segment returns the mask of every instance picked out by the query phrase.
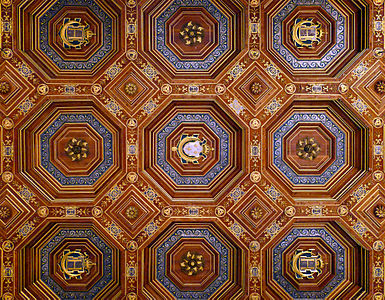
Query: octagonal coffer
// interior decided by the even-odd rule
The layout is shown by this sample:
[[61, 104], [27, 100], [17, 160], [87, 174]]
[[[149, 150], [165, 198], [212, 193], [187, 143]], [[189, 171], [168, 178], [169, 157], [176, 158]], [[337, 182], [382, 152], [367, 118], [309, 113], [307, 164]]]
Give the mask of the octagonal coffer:
[[319, 77], [338, 77], [346, 68], [356, 61], [357, 57], [369, 47], [368, 33], [369, 29], [369, 5], [363, 1], [357, 0], [342, 1], [326, 0], [305, 1], [299, 0], [281, 0], [279, 1], [261, 1], [262, 13], [261, 27], [265, 29], [261, 33], [262, 46], [264, 51], [279, 67], [295, 80], [308, 80], [310, 74]]
[[177, 100], [172, 102], [148, 123], [144, 125], [144, 137], [142, 143], [143, 150], [142, 163], [144, 175], [155, 181], [172, 199], [177, 201], [186, 199], [196, 201], [215, 200], [236, 180], [243, 175], [245, 169], [243, 155], [245, 148], [243, 141], [244, 137], [244, 129], [217, 104], [213, 101], [191, 100]]
[[218, 297], [228, 297], [244, 295], [244, 283], [241, 272], [245, 263], [245, 250], [241, 247], [215, 225], [207, 222], [195, 223], [187, 223], [175, 222], [159, 234], [144, 250], [144, 261], [153, 262], [147, 265], [143, 264], [142, 269], [144, 281], [144, 290], [151, 295], [158, 295], [161, 290], [168, 298], [189, 299], [197, 298], [206, 299], [218, 299]]
[[36, 107], [33, 117], [26, 122], [19, 125], [16, 129], [19, 135], [19, 141], [16, 146], [19, 154], [17, 161], [22, 177], [38, 187], [39, 191], [50, 201], [67, 201], [72, 199], [75, 192], [77, 199], [86, 201], [94, 200], [106, 189], [113, 184], [114, 180], [125, 174], [125, 157], [126, 149], [124, 141], [125, 135], [125, 126], [109, 117], [107, 112], [100, 108], [92, 100], [82, 99], [72, 101], [57, 99], [40, 108]]
[[143, 26], [142, 35], [139, 41], [144, 55], [155, 64], [163, 63], [165, 73], [174, 79], [195, 78], [213, 79], [221, 72], [221, 68], [232, 62], [237, 55], [244, 50], [245, 39], [241, 29], [246, 27], [245, 20], [246, 7], [243, 1], [232, 1], [225, 4], [220, 1], [213, 0], [205, 1], [199, 1], [186, 0], [182, 1], [168, 0], [158, 0], [154, 1], [141, 1], [141, 9], [140, 22]]
[[297, 221], [289, 226], [271, 240], [268, 246], [263, 249], [262, 256], [265, 262], [262, 268], [264, 290], [262, 294], [272, 296], [282, 299], [351, 299], [364, 297], [369, 293], [369, 288], [366, 274], [366, 268], [369, 258], [369, 252], [351, 237], [344, 228], [334, 222], [321, 222], [317, 220]]
[[[50, 80], [61, 79], [69, 79], [75, 75], [78, 80], [86, 79], [101, 72], [106, 63], [124, 52], [124, 22], [123, 17], [124, 7], [115, 1], [91, 0], [73, 0], [63, 1], [59, 0], [41, 1], [30, 1], [20, 0], [15, 3], [19, 16], [18, 20], [19, 32], [17, 50], [19, 54], [29, 61], [39, 65], [44, 75]], [[25, 36], [31, 36], [27, 40]]]
[[317, 101], [311, 100], [312, 104], [310, 107], [309, 101], [295, 101], [285, 109], [281, 110], [276, 117], [270, 120], [264, 128], [264, 142], [268, 150], [264, 154], [266, 175], [280, 184], [297, 200], [321, 199], [325, 200], [338, 199], [343, 195], [367, 172], [369, 157], [367, 149], [368, 137], [368, 129], [364, 122], [356, 117], [339, 101]]
[[24, 277], [19, 287], [19, 294], [33, 296], [37, 299], [51, 298], [68, 299], [80, 299], [89, 298], [91, 294], [93, 299], [108, 299], [115, 298], [121, 291], [121, 282], [123, 278], [123, 266], [120, 260], [120, 249], [115, 246], [99, 228], [91, 223], [50, 223], [24, 244], [19, 254], [18, 274]]

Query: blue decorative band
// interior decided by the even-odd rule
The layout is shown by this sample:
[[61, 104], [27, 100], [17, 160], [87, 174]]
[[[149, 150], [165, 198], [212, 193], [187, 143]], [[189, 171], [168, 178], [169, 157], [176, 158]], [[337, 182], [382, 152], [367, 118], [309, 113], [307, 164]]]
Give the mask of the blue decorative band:
[[[207, 70], [228, 50], [229, 46], [228, 20], [215, 5], [208, 0], [174, 0], [167, 8], [156, 20], [156, 40], [157, 50], [178, 70]], [[203, 60], [182, 60], [166, 46], [166, 23], [175, 13], [180, 7], [203, 7], [212, 17], [218, 21], [219, 25], [219, 32], [214, 34], [218, 34], [219, 45]]]
[[[156, 275], [159, 282], [178, 299], [208, 299], [213, 294], [228, 280], [229, 276], [230, 260], [228, 248], [212, 233], [207, 229], [177, 229], [173, 234], [169, 236], [159, 248], [157, 248], [156, 255]], [[167, 252], [182, 239], [186, 239], [190, 240], [195, 238], [204, 239], [219, 253], [219, 274], [215, 280], [203, 291], [181, 291], [166, 275], [166, 271], [168, 267], [166, 260]]]
[[[332, 121], [329, 118], [325, 113], [294, 113], [274, 134], [274, 156], [273, 161], [275, 166], [294, 184], [325, 184], [345, 163], [345, 155], [346, 151], [345, 140], [345, 133]], [[335, 160], [321, 175], [306, 175], [300, 176], [291, 169], [283, 159], [284, 148], [284, 144], [283, 140], [285, 135], [299, 123], [318, 123], [322, 124], [335, 136], [336, 140], [335, 150], [336, 154]]]
[[[156, 143], [157, 155], [157, 165], [178, 185], [208, 185], [229, 163], [229, 134], [208, 114], [177, 114], [166, 126], [161, 129], [157, 135]], [[179, 125], [185, 123], [197, 123], [206, 124], [219, 139], [219, 149], [215, 149], [215, 151], [220, 151], [220, 161], [212, 167], [204, 176], [182, 176], [171, 166], [167, 160], [167, 151], [171, 151], [171, 149], [167, 149], [167, 138]]]
[[[113, 23], [111, 17], [93, 0], [57, 0], [39, 19], [39, 25], [40, 29], [39, 36], [39, 42], [40, 48], [60, 70], [92, 70], [96, 64], [97, 64], [112, 51], [113, 39], [112, 35], [114, 30], [112, 29]], [[87, 7], [100, 21], [102, 25], [103, 23], [101, 32], [103, 36], [101, 39], [103, 42], [102, 46], [87, 60], [84, 61], [80, 60], [65, 60], [50, 46], [51, 33], [49, 26], [50, 21], [65, 7], [72, 6], [76, 9], [79, 7]]]
[[[40, 140], [41, 150], [40, 148], [41, 158], [41, 164], [51, 175], [63, 185], [92, 185], [113, 165], [113, 149], [112, 134], [91, 114], [61, 114], [41, 135]], [[103, 139], [103, 148], [104, 150], [102, 163], [88, 176], [78, 176], [68, 177], [66, 176], [54, 166], [50, 160], [50, 141], [51, 137], [65, 124], [78, 124], [81, 123], [85, 123], [90, 125]]]
[[[325, 69], [347, 46], [347, 40], [345, 26], [346, 24], [345, 17], [326, 0], [290, 0], [277, 14], [273, 19], [273, 48], [289, 65], [295, 69]], [[294, 9], [299, 6], [315, 6], [317, 5], [321, 6], [330, 16], [336, 23], [336, 41], [334, 46], [322, 56], [319, 60], [299, 59], [288, 49], [283, 44], [283, 32], [284, 34], [283, 22]]]
[[[54, 236], [40, 251], [40, 258], [41, 268], [40, 272], [42, 281], [61, 299], [93, 299], [108, 283], [112, 281], [113, 265], [112, 249], [91, 229], [63, 229]], [[86, 240], [93, 244], [101, 253], [103, 257], [103, 268], [102, 266], [103, 276], [87, 291], [71, 291], [65, 290], [50, 276], [50, 267], [58, 262], [51, 261], [50, 253], [60, 244], [66, 240], [74, 241], [76, 244], [76, 239]]]
[[[294, 299], [324, 299], [345, 279], [345, 269], [346, 249], [336, 241], [329, 232], [322, 228], [298, 228], [292, 230], [273, 250], [272, 256], [273, 260], [273, 279]], [[336, 256], [335, 260], [336, 266], [335, 275], [327, 285], [318, 291], [299, 291], [283, 276], [283, 254], [288, 247], [294, 243], [298, 238], [305, 238], [309, 239], [316, 238], [321, 238], [334, 252]]]

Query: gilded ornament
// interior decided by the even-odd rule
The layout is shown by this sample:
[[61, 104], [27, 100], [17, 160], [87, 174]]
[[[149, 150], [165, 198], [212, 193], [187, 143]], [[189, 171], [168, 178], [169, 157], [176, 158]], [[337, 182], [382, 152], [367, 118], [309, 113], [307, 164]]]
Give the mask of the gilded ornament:
[[384, 49], [379, 47], [378, 47], [374, 49], [373, 52], [374, 57], [378, 59], [382, 58], [384, 54]]
[[127, 124], [128, 128], [132, 130], [135, 129], [136, 129], [137, 125], [137, 120], [133, 118], [129, 118], [131, 119], [128, 119]]
[[381, 128], [384, 124], [384, 122], [382, 118], [378, 117], [376, 117], [375, 119], [374, 117], [373, 123], [374, 127], [379, 128]]
[[77, 249], [73, 251], [69, 249], [65, 249], [62, 255], [58, 264], [61, 271], [65, 280], [69, 280], [74, 278], [77, 279], [82, 279], [82, 276], [90, 273], [92, 266], [97, 264], [92, 262], [89, 258], [88, 254], [80, 249]]
[[10, 217], [11, 217], [12, 212], [10, 208], [7, 206], [0, 206], [0, 218], [1, 220], [5, 220], [9, 218]]
[[288, 217], [292, 217], [296, 214], [296, 210], [295, 207], [291, 206], [287, 206], [284, 211], [286, 216]]
[[189, 276], [193, 276], [198, 274], [204, 270], [204, 266], [203, 257], [202, 255], [198, 253], [194, 253], [190, 251], [189, 251], [182, 257], [182, 261], [180, 263], [181, 270]]
[[138, 55], [136, 51], [133, 49], [129, 49], [126, 53], [127, 58], [130, 60], [136, 60]]
[[379, 182], [383, 180], [384, 178], [384, 173], [381, 171], [378, 170], [374, 172], [372, 176], [375, 181]]
[[349, 86], [347, 84], [343, 83], [341, 83], [338, 88], [339, 92], [343, 94], [344, 94], [349, 90]]
[[70, 48], [80, 49], [90, 43], [91, 36], [97, 35], [89, 29], [89, 26], [85, 21], [83, 25], [81, 18], [75, 18], [73, 21], [69, 18], [64, 18], [63, 23], [59, 30], [59, 35], [62, 41], [64, 49], [72, 49]]
[[8, 171], [5, 171], [2, 175], [2, 180], [7, 183], [9, 183], [13, 181], [14, 177], [13, 173]]
[[262, 91], [262, 85], [258, 82], [253, 82], [250, 87], [250, 91], [253, 95], [257, 95], [261, 93]]
[[384, 242], [380, 240], [378, 240], [374, 242], [373, 245], [373, 250], [378, 251], [382, 251], [384, 248]]
[[96, 96], [101, 94], [103, 90], [102, 86], [99, 84], [93, 84], [91, 87], [91, 93]]
[[260, 51], [257, 49], [250, 49], [249, 52], [249, 57], [253, 60], [254, 60], [258, 59], [260, 55]]
[[261, 180], [261, 176], [260, 172], [256, 171], [253, 171], [250, 175], [250, 179], [253, 183], [257, 183]]
[[8, 118], [3, 119], [2, 124], [3, 127], [8, 130], [12, 129], [14, 127], [14, 123], [12, 119], [7, 117]]
[[127, 83], [125, 86], [125, 90], [126, 94], [130, 96], [134, 95], [137, 91], [138, 88], [137, 88], [136, 84], [132, 83]]
[[126, 214], [127, 218], [132, 220], [137, 218], [138, 216], [138, 209], [134, 206], [129, 206], [126, 210]]
[[184, 25], [184, 26], [180, 32], [180, 36], [185, 45], [193, 46], [202, 43], [204, 35], [204, 28], [199, 24], [191, 21]]
[[257, 207], [253, 208], [250, 212], [251, 217], [255, 220], [256, 220], [260, 219], [263, 215], [263, 211], [260, 207]]
[[313, 254], [314, 249], [305, 250], [297, 249], [294, 254], [290, 263], [290, 265], [295, 275], [296, 279], [315, 279], [314, 274], [320, 275], [324, 266], [324, 263], [320, 255]]
[[382, 219], [384, 219], [385, 217], [385, 206], [383, 205], [377, 205], [374, 209], [374, 214], [377, 218]]
[[129, 241], [127, 244], [127, 249], [132, 252], [136, 251], [138, 249], [138, 245], [136, 241], [132, 240], [133, 241]]
[[377, 293], [373, 295], [373, 300], [383, 300], [383, 294], [381, 293]]
[[257, 7], [259, 4], [259, 0], [251, 0], [250, 3], [251, 6], [253, 7]]
[[295, 84], [291, 83], [290, 83], [286, 85], [285, 88], [285, 92], [288, 94], [294, 94], [296, 90], [296, 88]]
[[384, 0], [373, 0], [373, 3], [377, 6], [379, 6], [383, 4], [384, 2]]
[[138, 176], [137, 173], [133, 172], [130, 172], [128, 173], [126, 178], [129, 183], [134, 183], [138, 180]]
[[318, 155], [320, 151], [320, 148], [318, 144], [315, 140], [314, 138], [310, 138], [306, 137], [306, 138], [299, 140], [297, 144], [297, 153], [298, 157], [303, 158], [301, 159], [311, 160], [315, 159]]
[[37, 91], [39, 95], [47, 95], [49, 91], [49, 89], [48, 85], [44, 84], [40, 84], [39, 86], [38, 84]]
[[11, 0], [2, 0], [1, 3], [3, 6], [7, 7], [11, 6], [13, 1]]
[[346, 216], [348, 214], [349, 210], [347, 206], [346, 205], [342, 205], [337, 208], [337, 213], [341, 216]]
[[9, 92], [11, 88], [11, 86], [9, 82], [5, 81], [1, 81], [0, 84], [0, 93], [4, 95], [8, 93], [9, 93]]
[[301, 48], [305, 47], [310, 48], [314, 48], [314, 45], [318, 45], [321, 41], [321, 39], [324, 34], [321, 23], [319, 22], [314, 22], [312, 18], [303, 19], [299, 18], [295, 20], [294, 24], [291, 29], [291, 36], [294, 43], [297, 48]]
[[2, 247], [3, 251], [7, 252], [11, 252], [14, 248], [14, 246], [13, 242], [9, 240], [5, 240], [2, 245]]
[[137, 295], [134, 293], [132, 292], [128, 294], [127, 299], [128, 300], [136, 300], [137, 299]]
[[99, 206], [95, 206], [94, 208], [93, 206], [92, 213], [93, 217], [97, 218], [102, 216], [103, 214], [103, 209], [100, 207]]
[[71, 159], [73, 161], [80, 161], [86, 158], [87, 158], [89, 151], [88, 143], [82, 139], [72, 138], [68, 143], [66, 148], [64, 149], [66, 153]]
[[374, 88], [375, 86], [375, 91], [379, 94], [385, 94], [385, 81], [381, 80], [376, 82]]
[[169, 84], [163, 84], [161, 88], [162, 93], [165, 95], [170, 95], [172, 91], [172, 86]]
[[251, 241], [249, 247], [249, 248], [252, 252], [256, 252], [260, 250], [260, 243], [257, 241]]
[[44, 206], [40, 206], [37, 211], [37, 212], [39, 216], [39, 217], [44, 218], [45, 218], [49, 215], [49, 211], [48, 207]]
[[217, 206], [215, 209], [215, 215], [218, 217], [222, 217], [226, 215], [226, 211], [225, 207], [221, 206]]
[[261, 125], [261, 121], [259, 119], [255, 118], [254, 118], [250, 120], [249, 124], [252, 129], [259, 129]]
[[188, 135], [183, 133], [176, 147], [172, 147], [172, 151], [177, 153], [180, 159], [183, 164], [191, 163], [195, 164], [199, 164], [199, 160], [201, 159], [205, 160], [210, 151], [214, 151], [214, 148], [208, 145], [207, 144], [205, 139], [199, 140], [199, 134]]
[[136, 1], [134, 0], [127, 0], [127, 6], [132, 8], [133, 7], [137, 6], [136, 5]]
[[254, 293], [250, 295], [250, 300], [260, 300], [261, 299], [260, 295], [259, 295], [255, 293]]
[[11, 49], [9, 48], [5, 48], [1, 50], [1, 54], [2, 58], [8, 60], [6, 59], [11, 59], [13, 57], [13, 53]]
[[162, 215], [165, 217], [171, 217], [173, 213], [173, 211], [172, 207], [168, 206], [169, 207], [164, 207], [162, 210]]
[[226, 86], [222, 84], [217, 84], [215, 87], [215, 91], [217, 95], [223, 95], [226, 91]]

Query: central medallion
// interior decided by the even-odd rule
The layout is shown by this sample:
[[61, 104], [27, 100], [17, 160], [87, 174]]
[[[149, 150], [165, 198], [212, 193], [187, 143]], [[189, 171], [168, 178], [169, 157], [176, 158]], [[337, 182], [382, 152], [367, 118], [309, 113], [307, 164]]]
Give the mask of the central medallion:
[[95, 35], [89, 28], [89, 26], [85, 21], [83, 25], [81, 18], [75, 18], [73, 21], [69, 18], [64, 18], [63, 23], [59, 31], [59, 35], [63, 43], [63, 47], [67, 49], [71, 49], [72, 47], [77, 49], [81, 49], [82, 47], [87, 45], [90, 41], [91, 37]]
[[303, 19], [297, 18], [291, 30], [292, 39], [294, 43], [297, 48], [301, 48], [305, 47], [309, 48], [313, 48], [321, 42], [321, 39], [324, 34], [321, 23], [317, 22], [314, 22], [312, 18]]
[[293, 256], [291, 263], [292, 270], [293, 270], [297, 279], [303, 279], [305, 278], [310, 279], [314, 279], [314, 275], [316, 274], [318, 275], [322, 273], [322, 269], [324, 265], [323, 261], [320, 255], [314, 254], [313, 249], [305, 250], [298, 249]]
[[73, 161], [80, 161], [85, 158], [87, 158], [89, 151], [88, 143], [85, 141], [81, 139], [72, 138], [68, 143], [66, 148], [64, 149], [66, 153], [71, 159]]
[[374, 211], [374, 215], [379, 219], [384, 219], [385, 217], [385, 206], [383, 205], [379, 205], [375, 207]]
[[68, 250], [70, 249], [65, 249], [59, 263], [60, 270], [63, 272], [63, 275], [66, 280], [69, 280], [73, 278], [78, 279], [82, 279], [82, 275], [89, 273], [92, 266], [96, 264], [89, 259], [88, 254], [78, 249], [74, 251]]
[[3, 94], [7, 94], [11, 89], [10, 83], [6, 81], [1, 81], [0, 84], [0, 93]]
[[308, 137], [298, 141], [297, 146], [297, 153], [300, 158], [308, 160], [312, 160], [317, 157], [320, 151], [320, 147], [314, 138], [308, 138]]
[[198, 274], [204, 270], [203, 256], [198, 253], [193, 253], [189, 251], [183, 256], [181, 263], [180, 262], [181, 270], [189, 276], [197, 275]]
[[176, 152], [181, 160], [183, 164], [191, 163], [195, 164], [199, 164], [199, 160], [205, 160], [209, 152], [215, 149], [206, 144], [206, 140], [204, 139], [201, 140], [199, 137], [199, 134], [194, 134], [190, 136], [186, 134], [183, 134], [180, 139], [176, 147], [172, 147], [172, 151]]
[[193, 46], [202, 43], [202, 42], [204, 35], [204, 28], [199, 24], [191, 21], [186, 24], [180, 32], [181, 39], [183, 40], [186, 45]]

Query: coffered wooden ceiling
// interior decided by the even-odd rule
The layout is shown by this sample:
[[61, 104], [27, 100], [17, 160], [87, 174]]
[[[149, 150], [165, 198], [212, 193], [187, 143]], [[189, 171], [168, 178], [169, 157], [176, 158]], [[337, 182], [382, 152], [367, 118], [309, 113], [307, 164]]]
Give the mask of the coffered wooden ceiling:
[[384, 113], [385, 109], [384, 0], [33, 0], [1, 0], [0, 19], [0, 125], [1, 143], [0, 218], [1, 296], [3, 300], [22, 299], [321, 299], [384, 299], [385, 186], [384, 181]]

